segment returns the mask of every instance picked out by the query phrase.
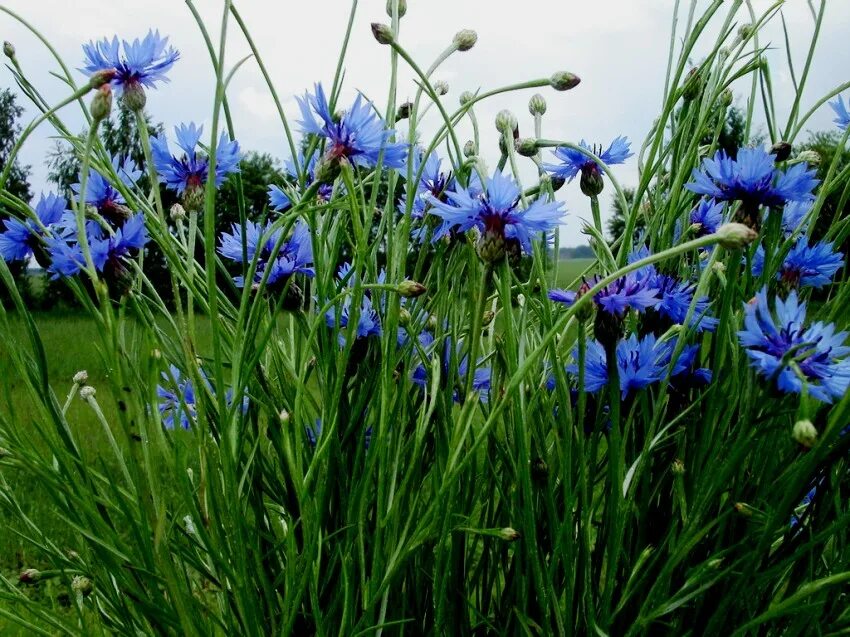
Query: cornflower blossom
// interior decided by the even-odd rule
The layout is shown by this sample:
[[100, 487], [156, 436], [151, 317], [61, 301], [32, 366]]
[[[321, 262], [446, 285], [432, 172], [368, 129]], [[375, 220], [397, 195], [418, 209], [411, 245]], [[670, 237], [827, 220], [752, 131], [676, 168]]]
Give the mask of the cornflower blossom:
[[427, 197], [432, 206], [429, 212], [443, 220], [441, 226], [435, 231], [433, 239], [438, 240], [453, 230], [462, 233], [477, 227], [482, 233], [479, 252], [485, 262], [494, 262], [504, 257], [507, 243], [515, 240], [524, 252], [531, 253], [531, 238], [536, 235], [545, 236], [557, 228], [564, 214], [561, 203], [536, 199], [525, 209], [520, 208], [520, 192], [514, 180], [497, 170], [487, 182], [483, 190], [479, 192], [476, 188], [463, 190], [457, 189], [446, 192], [447, 204], [432, 195]]
[[[831, 283], [836, 273], [844, 264], [843, 254], [835, 250], [832, 243], [824, 241], [809, 245], [807, 237], [800, 237], [786, 256], [775, 277], [788, 288], [809, 287], [820, 288]], [[761, 276], [764, 270], [765, 258], [765, 249], [760, 245], [753, 258], [752, 271], [755, 276]]]
[[704, 159], [700, 168], [692, 171], [692, 180], [684, 186], [695, 193], [711, 197], [718, 201], [740, 201], [741, 205], [734, 220], [745, 224], [754, 229], [760, 228], [762, 207], [777, 208], [789, 202], [806, 202], [814, 199], [812, 192], [819, 182], [815, 177], [816, 172], [805, 163], [793, 164], [785, 172], [775, 167], [775, 156], [762, 148], [740, 148], [734, 160], [720, 149], [713, 158]]
[[[253, 281], [255, 285], [261, 282], [267, 270], [269, 272], [266, 284], [270, 287], [283, 282], [293, 274], [303, 274], [309, 277], [314, 276], [312, 242], [308, 226], [300, 219], [294, 226], [291, 236], [281, 244], [279, 251], [273, 256], [273, 250], [281, 236], [282, 229], [272, 230], [273, 221], [268, 221], [263, 225], [250, 221], [246, 222], [244, 239], [240, 224], [232, 224], [231, 233], [222, 233], [218, 250], [222, 256], [238, 264], [251, 264], [256, 257], [257, 265]], [[233, 279], [238, 287], [244, 287], [244, 277], [238, 276]], [[243, 241], [245, 250], [243, 254]]]
[[[554, 156], [561, 163], [553, 164], [544, 164], [543, 168], [555, 177], [571, 182], [577, 175], [581, 174], [580, 184], [583, 193], [588, 196], [597, 196], [602, 192], [604, 185], [603, 177], [605, 169], [595, 161], [578, 150], [565, 147], [557, 147], [554, 151]], [[596, 155], [604, 164], [609, 166], [623, 163], [634, 154], [630, 150], [630, 142], [625, 136], [619, 136], [612, 141], [607, 149], [603, 150], [601, 146], [590, 147], [585, 140], [581, 140], [579, 146]]]
[[805, 326], [806, 304], [798, 300], [797, 292], [792, 290], [786, 300], [776, 298], [773, 312], [768, 302], [766, 286], [745, 307], [744, 329], [738, 332], [739, 341], [759, 374], [773, 383], [784, 393], [800, 393], [804, 391], [821, 402], [829, 403], [842, 397], [850, 385], [850, 347], [844, 345], [848, 332], [836, 332], [835, 325], [819, 322]]
[[[209, 177], [209, 158], [205, 152], [197, 150], [204, 127], [197, 127], [194, 123], [177, 125], [174, 129], [179, 149], [183, 151], [179, 157], [171, 153], [167, 140], [163, 137], [151, 139], [153, 159], [160, 181], [178, 194], [194, 198], [192, 209], [198, 209], [200, 205], [200, 197]], [[239, 172], [240, 152], [238, 141], [230, 141], [223, 131], [216, 146], [216, 155], [214, 181], [216, 188], [220, 187], [229, 174]]]
[[8, 218], [3, 221], [4, 230], [0, 235], [0, 256], [7, 262], [24, 261], [34, 255], [37, 257], [41, 256], [45, 230], [49, 229], [60, 221], [67, 208], [67, 201], [57, 194], [49, 193], [46, 195], [42, 194], [34, 209], [35, 216], [38, 221], [31, 219], [20, 220], [15, 218]]
[[382, 155], [382, 164], [388, 168], [402, 168], [410, 147], [405, 143], [390, 142], [390, 138], [395, 135], [395, 130], [386, 127], [385, 122], [376, 112], [372, 104], [358, 94], [350, 109], [337, 116], [331, 112], [329, 103], [321, 84], [316, 84], [313, 94], [307, 93], [302, 97], [296, 98], [300, 108], [302, 119], [299, 123], [304, 133], [316, 135], [326, 140], [328, 145], [316, 173], [316, 178], [323, 183], [334, 180], [341, 160], [346, 160], [352, 164], [367, 167], [375, 167]]

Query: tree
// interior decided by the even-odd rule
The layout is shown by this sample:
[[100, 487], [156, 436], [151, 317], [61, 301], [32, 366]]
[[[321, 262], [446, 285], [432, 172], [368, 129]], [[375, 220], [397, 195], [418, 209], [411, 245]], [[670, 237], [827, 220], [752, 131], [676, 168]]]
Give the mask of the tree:
[[[11, 152], [22, 129], [18, 120], [23, 113], [23, 108], [16, 103], [16, 95], [9, 89], [0, 90], [0, 171], [5, 170], [10, 158]], [[29, 204], [32, 196], [29, 180], [31, 166], [21, 164], [16, 157], [12, 162], [4, 189], [8, 194]], [[10, 269], [17, 282], [19, 289], [25, 297], [29, 296], [29, 289], [26, 273], [27, 264], [23, 262], [8, 263]], [[4, 205], [0, 201], [0, 231], [6, 229], [2, 221], [11, 215]], [[6, 300], [6, 289], [0, 285], [0, 299]]]

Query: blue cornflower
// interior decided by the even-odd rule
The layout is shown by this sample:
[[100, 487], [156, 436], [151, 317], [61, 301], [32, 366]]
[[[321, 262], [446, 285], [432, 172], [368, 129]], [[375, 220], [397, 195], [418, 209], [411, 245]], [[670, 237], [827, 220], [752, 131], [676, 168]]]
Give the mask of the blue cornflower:
[[807, 393], [819, 400], [828, 403], [843, 396], [850, 385], [850, 359], [846, 358], [850, 348], [844, 345], [848, 332], [836, 332], [834, 324], [815, 323], [808, 327], [804, 325], [806, 310], [805, 302], [799, 302], [796, 291], [791, 291], [786, 301], [777, 298], [775, 302], [775, 314], [771, 312], [767, 297], [767, 287], [764, 287], [745, 308], [745, 329], [738, 332], [739, 341], [746, 351], [758, 373], [771, 381], [775, 380], [780, 391], [787, 393], [800, 393], [805, 385]]
[[719, 201], [740, 201], [742, 205], [736, 219], [754, 228], [760, 225], [759, 211], [762, 206], [779, 207], [790, 201], [811, 201], [814, 197], [812, 191], [819, 182], [815, 176], [817, 172], [804, 163], [795, 164], [783, 172], [775, 167], [775, 157], [763, 148], [740, 148], [735, 159], [730, 158], [723, 150], [719, 150], [714, 157], [704, 159], [701, 168], [692, 170], [692, 181], [684, 186], [693, 192], [709, 196]]
[[[382, 331], [380, 317], [374, 308], [369, 292], [365, 291], [363, 295], [357, 324], [355, 328], [356, 339], [363, 339], [372, 336], [382, 336]], [[338, 340], [340, 347], [344, 346], [346, 339], [345, 331], [349, 326], [351, 315], [351, 296], [347, 294], [340, 309], [332, 308], [326, 312], [325, 317], [327, 326], [338, 329]], [[350, 263], [346, 262], [339, 267], [337, 274], [337, 278], [340, 284], [350, 287], [355, 286], [356, 276]], [[385, 271], [380, 271], [377, 283], [383, 283], [385, 279]]]
[[[246, 221], [244, 242], [246, 247], [247, 262], [251, 263], [256, 257], [257, 265], [253, 282], [258, 285], [262, 280], [266, 270], [270, 269], [267, 281], [269, 287], [296, 273], [304, 274], [310, 277], [314, 276], [312, 244], [308, 226], [300, 219], [296, 224], [289, 239], [282, 244], [278, 253], [272, 259], [272, 252], [280, 237], [282, 229], [271, 231], [272, 222], [268, 221], [264, 226], [252, 221]], [[242, 229], [239, 224], [232, 224], [232, 233], [222, 233], [218, 253], [236, 263], [243, 263], [243, 242]], [[238, 287], [244, 287], [243, 276], [238, 276], [233, 279]], [[267, 240], [260, 243], [265, 235]]]
[[[112, 235], [102, 238], [87, 231], [87, 239], [93, 263], [97, 271], [104, 272], [108, 269], [112, 272], [121, 272], [125, 269], [121, 259], [131, 256], [131, 251], [141, 250], [148, 241], [143, 215], [140, 213], [132, 217]], [[85, 266], [85, 261], [75, 232], [66, 236], [57, 236], [46, 240], [51, 263], [48, 269], [53, 279], [76, 276]]]
[[[451, 203], [444, 203], [432, 195], [427, 198], [433, 207], [428, 211], [444, 220], [434, 235], [435, 241], [454, 229], [459, 232], [465, 232], [475, 227], [482, 231], [482, 246], [489, 241], [502, 244], [502, 256], [504, 252], [504, 243], [506, 239], [518, 241], [524, 252], [531, 253], [531, 235], [539, 233], [546, 235], [557, 228], [564, 214], [561, 203], [537, 199], [525, 209], [519, 209], [520, 192], [515, 182], [497, 170], [488, 181], [484, 193], [474, 189], [446, 191], [446, 196]], [[501, 257], [497, 254], [495, 258], [486, 260], [496, 260]]]
[[[273, 210], [282, 212], [290, 208], [292, 203], [288, 195], [278, 185], [269, 185], [268, 190], [269, 203]], [[316, 180], [316, 171], [318, 160], [318, 155], [313, 154], [305, 166], [303, 154], [299, 151], [297, 159], [298, 164], [302, 166], [306, 176], [305, 189], [310, 187]], [[302, 195], [303, 191], [298, 187], [297, 178], [298, 171], [294, 160], [288, 158], [284, 163], [285, 172], [292, 181], [297, 194]], [[318, 200], [324, 202], [330, 201], [333, 193], [333, 186], [329, 184], [320, 184], [316, 195]]]
[[[423, 163], [424, 150], [418, 149], [411, 155], [411, 175], [415, 179], [418, 171], [422, 168], [422, 173], [418, 181], [414, 184], [408, 184], [408, 190], [413, 186], [412, 192], [403, 194], [398, 205], [398, 213], [405, 214], [407, 208], [408, 194], [413, 197], [411, 209], [411, 214], [414, 219], [422, 219], [429, 204], [429, 198], [433, 197], [443, 200], [446, 192], [455, 189], [456, 185], [451, 171], [442, 172], [441, 165], [442, 161], [435, 151], [429, 154]], [[401, 176], [407, 178], [407, 164], [399, 172]]]
[[690, 215], [690, 223], [696, 227], [696, 236], [699, 237], [715, 233], [724, 221], [724, 206], [723, 202], [718, 202], [713, 199], [701, 199], [697, 206], [693, 209]]
[[[577, 150], [564, 147], [557, 147], [554, 152], [555, 157], [560, 160], [561, 164], [544, 164], [544, 169], [552, 174], [567, 180], [572, 181], [579, 173], [590, 170], [594, 170], [604, 175], [604, 170], [596, 162]], [[581, 140], [579, 146], [595, 154], [607, 165], [621, 164], [634, 154], [630, 152], [630, 142], [625, 136], [616, 137], [607, 149], [602, 152], [601, 147], [593, 148], [587, 144], [585, 140]]]
[[[806, 237], [801, 237], [788, 253], [776, 277], [790, 288], [805, 287], [821, 288], [831, 282], [835, 274], [843, 265], [843, 253], [835, 251], [832, 243], [823, 241], [810, 246]], [[755, 276], [760, 276], [764, 270], [765, 255], [763, 247], [759, 246], [753, 258], [752, 271]]]
[[332, 164], [338, 164], [339, 160], [344, 158], [353, 164], [372, 168], [377, 165], [379, 155], [383, 152], [383, 166], [390, 168], [402, 168], [408, 153], [408, 145], [389, 141], [396, 131], [386, 128], [383, 119], [377, 115], [372, 105], [359, 94], [349, 110], [336, 117], [331, 113], [329, 104], [321, 84], [316, 84], [314, 94], [306, 93], [304, 97], [297, 99], [303, 119], [299, 122], [305, 134], [314, 134], [328, 140], [329, 146], [323, 159]]
[[42, 194], [34, 209], [38, 222], [32, 219], [21, 220], [13, 218], [4, 219], [5, 232], [0, 233], [0, 256], [7, 262], [25, 260], [33, 255], [33, 249], [39, 245], [44, 234], [44, 230], [59, 222], [68, 206], [66, 200], [58, 195], [51, 193], [46, 195]]
[[839, 94], [834, 102], [829, 103], [830, 107], [832, 108], [836, 115], [834, 122], [840, 130], [845, 130], [850, 124], [850, 112]]
[[[627, 311], [632, 309], [643, 312], [650, 308], [656, 307], [661, 301], [658, 287], [653, 287], [651, 278], [632, 272], [607, 285], [593, 296], [593, 301], [596, 306], [607, 313], [621, 318]], [[573, 304], [579, 296], [589, 291], [602, 277], [594, 276], [584, 282], [578, 292], [559, 289], [550, 290], [548, 296], [550, 300], [569, 306]]]
[[[198, 191], [205, 186], [209, 172], [209, 160], [207, 154], [196, 152], [204, 127], [197, 127], [194, 123], [178, 125], [175, 129], [178, 146], [184, 152], [181, 158], [171, 154], [166, 138], [151, 138], [153, 159], [160, 181], [179, 194], [192, 190]], [[229, 140], [226, 133], [222, 132], [216, 148], [215, 183], [217, 188], [222, 185], [226, 176], [239, 171], [240, 151], [238, 142]]]
[[[117, 217], [123, 221], [119, 206], [126, 206], [126, 201], [119, 191], [113, 187], [109, 181], [96, 170], [91, 169], [86, 184], [85, 203], [95, 207], [101, 215], [113, 223]], [[141, 177], [142, 173], [130, 158], [126, 159], [122, 166], [117, 156], [112, 159], [112, 166], [119, 177], [127, 186], [131, 186]], [[80, 195], [81, 182], [70, 185], [73, 194]]]
[[[676, 345], [675, 339], [659, 341], [651, 333], [641, 338], [632, 333], [628, 338], [620, 340], [616, 346], [616, 355], [621, 395], [625, 399], [630, 393], [638, 391], [667, 377], [668, 371]], [[588, 340], [585, 355], [584, 391], [595, 394], [607, 385], [609, 377], [605, 349], [598, 341]], [[687, 372], [692, 368], [699, 346], [693, 345], [683, 348], [672, 369], [670, 376], [675, 377]], [[578, 348], [572, 353], [576, 363], [567, 366], [566, 371], [578, 379]], [[708, 370], [700, 370], [701, 375]]]
[[161, 38], [158, 31], [150, 30], [143, 40], [136, 39], [131, 43], [125, 40], [120, 43], [116, 35], [111, 41], [107, 37], [97, 42], [91, 41], [83, 46], [85, 57], [85, 66], [80, 70], [90, 75], [100, 71], [115, 69], [116, 75], [111, 83], [116, 90], [120, 91], [140, 85], [152, 88], [159, 82], [168, 82], [167, 73], [179, 57], [179, 53], [172, 47], [167, 48], [168, 38]]
[[798, 228], [800, 233], [806, 233], [809, 224], [803, 222], [812, 207], [812, 201], [803, 201], [801, 202], [789, 202], [784, 206], [782, 216], [781, 227], [783, 234], [786, 238], [790, 237]]
[[196, 418], [196, 398], [193, 384], [191, 380], [183, 377], [179, 369], [173, 365], [169, 365], [170, 374], [162, 371], [162, 377], [165, 384], [174, 387], [174, 390], [168, 389], [162, 385], [157, 386], [157, 394], [159, 401], [158, 408], [162, 418], [163, 424], [167, 429], [174, 429], [178, 423], [183, 429], [188, 430]]
[[318, 417], [315, 421], [313, 428], [309, 425], [305, 426], [305, 431], [309, 445], [315, 448], [317, 444], [318, 440], [321, 435], [322, 431], [322, 419]]
[[[441, 360], [442, 371], [441, 375], [443, 379], [451, 377], [450, 367], [454, 349], [454, 362], [457, 366], [457, 374], [460, 384], [464, 387], [469, 370], [469, 358], [467, 354], [462, 356], [463, 342], [455, 343], [450, 337], [446, 337], [443, 343]], [[411, 382], [423, 389], [429, 388], [430, 358], [435, 354], [439, 355], [439, 343], [431, 337], [427, 343], [423, 343], [423, 347], [429, 355], [429, 360], [419, 362], [411, 374]], [[483, 401], [488, 402], [491, 383], [491, 369], [482, 365], [483, 359], [479, 359], [473, 371], [472, 386], [473, 391], [480, 393]], [[462, 397], [456, 389], [453, 394], [455, 401], [460, 402]], [[434, 348], [429, 352], [430, 347]]]

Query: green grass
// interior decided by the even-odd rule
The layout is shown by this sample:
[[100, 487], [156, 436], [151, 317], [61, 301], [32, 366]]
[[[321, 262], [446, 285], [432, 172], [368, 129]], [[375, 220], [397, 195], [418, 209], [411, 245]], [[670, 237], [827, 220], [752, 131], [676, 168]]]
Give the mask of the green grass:
[[568, 287], [590, 267], [594, 263], [594, 259], [569, 259], [558, 262], [557, 283], [559, 287]]

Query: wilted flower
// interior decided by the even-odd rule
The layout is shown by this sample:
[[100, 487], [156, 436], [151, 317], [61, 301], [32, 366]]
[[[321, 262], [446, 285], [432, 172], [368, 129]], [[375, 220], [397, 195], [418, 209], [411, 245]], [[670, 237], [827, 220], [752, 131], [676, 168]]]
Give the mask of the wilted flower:
[[[308, 226], [300, 219], [296, 224], [289, 239], [283, 242], [277, 254], [272, 258], [274, 248], [280, 238], [282, 229], [271, 230], [273, 223], [268, 220], [264, 226], [252, 221], [246, 221], [244, 238], [240, 224], [232, 224], [231, 233], [222, 233], [218, 250], [221, 255], [233, 262], [251, 264], [256, 257], [257, 263], [253, 284], [259, 284], [269, 269], [267, 284], [270, 288], [295, 273], [305, 274], [310, 277], [314, 276], [312, 243]], [[233, 280], [239, 288], [244, 286], [243, 276], [237, 276]], [[248, 260], [243, 262], [243, 256]]]
[[739, 341], [746, 351], [758, 373], [777, 385], [780, 391], [788, 393], [800, 393], [804, 390], [810, 395], [823, 402], [831, 403], [834, 399], [843, 397], [850, 384], [850, 359], [846, 358], [850, 348], [844, 345], [848, 332], [836, 332], [834, 324], [815, 323], [808, 327], [804, 325], [806, 310], [805, 302], [799, 302], [796, 291], [792, 290], [786, 300], [777, 298], [775, 302], [775, 313], [771, 312], [765, 286], [745, 308], [745, 329], [738, 332]]
[[[321, 161], [332, 166], [338, 166], [339, 160], [345, 159], [354, 164], [369, 167], [376, 166], [380, 155], [383, 151], [383, 165], [390, 168], [401, 168], [409, 151], [407, 144], [390, 142], [389, 139], [395, 134], [394, 130], [385, 128], [384, 122], [376, 113], [372, 105], [359, 94], [349, 110], [337, 118], [333, 115], [321, 84], [316, 84], [314, 93], [297, 98], [303, 119], [299, 123], [306, 134], [314, 134], [328, 141], [328, 147]], [[317, 172], [317, 178], [323, 182], [333, 180], [324, 178], [321, 168]]]

